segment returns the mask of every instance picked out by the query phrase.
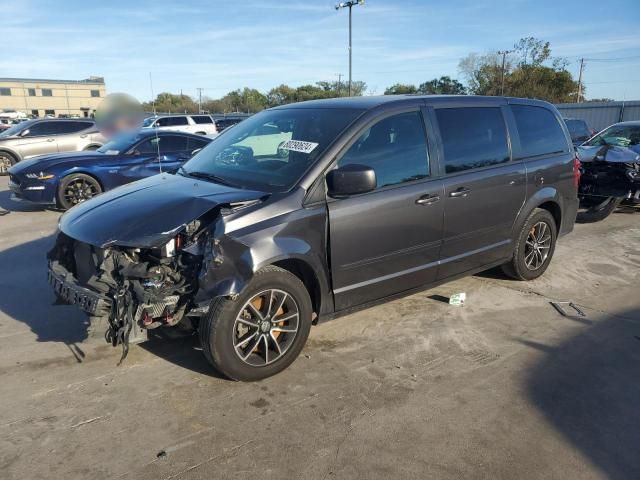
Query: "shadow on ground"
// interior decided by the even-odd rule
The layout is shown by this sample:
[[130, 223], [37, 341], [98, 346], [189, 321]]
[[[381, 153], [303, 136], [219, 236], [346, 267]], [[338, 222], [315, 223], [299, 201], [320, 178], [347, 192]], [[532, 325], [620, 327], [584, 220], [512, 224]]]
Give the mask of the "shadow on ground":
[[610, 478], [617, 480], [640, 478], [640, 310], [634, 310], [594, 323], [579, 334], [558, 345], [548, 345], [519, 337], [518, 342], [544, 352], [544, 358], [530, 370], [526, 378], [528, 394], [533, 404], [562, 435]]
[[11, 192], [7, 190], [3, 191], [0, 191], [0, 215], [3, 215], [3, 212], [24, 212], [43, 211], [51, 208], [45, 206], [34, 204], [27, 202], [23, 202], [11, 200]]

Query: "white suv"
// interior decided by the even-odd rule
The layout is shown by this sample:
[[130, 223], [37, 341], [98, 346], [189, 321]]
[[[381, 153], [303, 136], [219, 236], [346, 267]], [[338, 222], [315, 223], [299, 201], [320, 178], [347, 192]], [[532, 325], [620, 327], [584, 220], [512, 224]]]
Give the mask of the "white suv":
[[143, 123], [143, 128], [156, 128], [164, 130], [180, 131], [194, 134], [207, 135], [214, 135], [218, 134], [214, 120], [208, 115], [164, 115], [146, 118]]

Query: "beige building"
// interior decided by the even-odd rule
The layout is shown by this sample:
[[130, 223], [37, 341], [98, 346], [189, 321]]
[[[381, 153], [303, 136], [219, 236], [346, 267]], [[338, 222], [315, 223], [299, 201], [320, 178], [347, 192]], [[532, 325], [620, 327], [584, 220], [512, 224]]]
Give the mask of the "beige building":
[[92, 76], [84, 80], [61, 80], [14, 78], [0, 78], [0, 110], [20, 111], [30, 116], [39, 116], [52, 115], [58, 117], [72, 116], [89, 117], [93, 115], [96, 109], [106, 94], [105, 78]]

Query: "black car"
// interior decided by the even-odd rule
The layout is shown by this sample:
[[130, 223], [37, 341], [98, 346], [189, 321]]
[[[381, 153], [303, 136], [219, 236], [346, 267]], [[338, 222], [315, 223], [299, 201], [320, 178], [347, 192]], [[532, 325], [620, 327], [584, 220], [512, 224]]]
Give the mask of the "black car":
[[512, 98], [452, 96], [384, 96], [309, 101], [264, 111], [225, 131], [174, 174], [166, 173], [124, 186], [78, 205], [61, 217], [56, 245], [49, 253], [49, 280], [59, 297], [84, 309], [113, 345], [128, 343], [145, 337], [145, 330], [172, 327], [199, 332], [204, 353], [214, 367], [235, 380], [257, 380], [275, 374], [291, 364], [303, 348], [312, 324], [378, 301], [500, 265], [515, 279], [528, 280], [539, 277], [551, 262], [557, 238], [572, 230], [577, 209], [578, 165], [568, 132], [557, 110], [546, 102]]

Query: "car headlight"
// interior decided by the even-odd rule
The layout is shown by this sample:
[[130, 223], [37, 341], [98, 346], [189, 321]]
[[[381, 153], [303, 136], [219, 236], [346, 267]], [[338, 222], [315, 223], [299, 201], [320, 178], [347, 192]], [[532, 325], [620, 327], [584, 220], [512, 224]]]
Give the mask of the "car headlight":
[[55, 176], [55, 175], [42, 172], [38, 172], [40, 173], [27, 173], [25, 176], [30, 179], [43, 180], [48, 180], [56, 177]]

